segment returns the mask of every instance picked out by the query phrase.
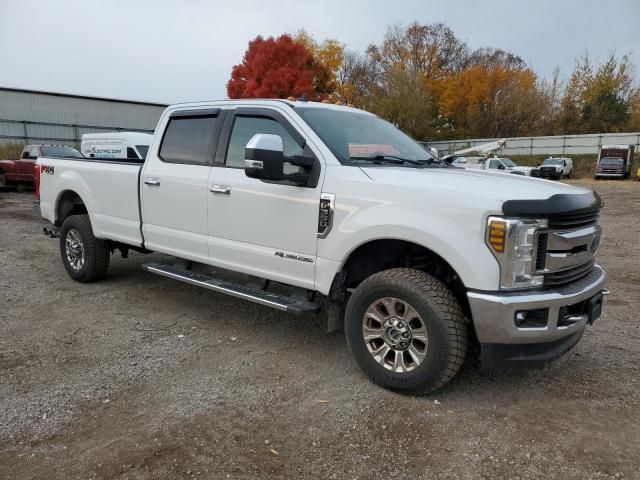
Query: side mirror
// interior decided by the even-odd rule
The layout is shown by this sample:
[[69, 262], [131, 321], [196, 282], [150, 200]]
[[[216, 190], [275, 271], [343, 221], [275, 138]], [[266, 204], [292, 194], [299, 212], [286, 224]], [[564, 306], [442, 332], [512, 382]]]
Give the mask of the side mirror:
[[252, 178], [275, 181], [280, 181], [284, 179], [284, 174], [283, 170], [284, 162], [284, 151], [282, 138], [278, 135], [270, 134], [255, 134], [247, 144], [245, 148], [245, 173], [248, 177]]
[[507, 167], [504, 166], [504, 164], [499, 164], [498, 169], [503, 170]]

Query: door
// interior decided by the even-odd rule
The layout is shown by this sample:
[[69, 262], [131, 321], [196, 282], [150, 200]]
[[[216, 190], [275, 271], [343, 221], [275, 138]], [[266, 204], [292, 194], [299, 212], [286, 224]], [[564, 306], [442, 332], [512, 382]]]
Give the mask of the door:
[[207, 223], [208, 180], [222, 120], [219, 109], [209, 110], [175, 111], [166, 122], [166, 128], [157, 130], [164, 133], [160, 145], [154, 148], [147, 158], [141, 177], [143, 230], [146, 248], [199, 262], [208, 262]]
[[499, 170], [505, 169], [505, 168], [501, 161], [494, 159], [489, 160], [488, 169], [494, 169]]
[[17, 162], [17, 172], [21, 181], [34, 181], [34, 171], [35, 163], [37, 159], [40, 154], [40, 147], [32, 146], [23, 152], [22, 158]]
[[[316, 255], [319, 207], [322, 173], [317, 186], [313, 188], [273, 183], [247, 177], [244, 171], [245, 145], [257, 133], [277, 134], [282, 137], [285, 156], [302, 155], [313, 155], [302, 134], [296, 130], [283, 114], [275, 110], [263, 109], [239, 109], [228, 115], [209, 180], [210, 192], [208, 197], [209, 237], [209, 252], [211, 263], [225, 268], [306, 288], [314, 289], [314, 270]], [[293, 173], [299, 169], [289, 164], [284, 173]], [[316, 156], [317, 163], [322, 160]]]

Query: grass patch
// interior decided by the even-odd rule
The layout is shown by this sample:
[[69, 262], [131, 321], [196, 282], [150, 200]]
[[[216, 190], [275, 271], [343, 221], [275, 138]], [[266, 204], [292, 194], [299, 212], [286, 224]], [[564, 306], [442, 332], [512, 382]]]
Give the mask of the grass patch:
[[7, 159], [14, 160], [19, 159], [23, 149], [24, 144], [20, 143], [10, 143], [6, 144], [0, 145], [0, 159]]

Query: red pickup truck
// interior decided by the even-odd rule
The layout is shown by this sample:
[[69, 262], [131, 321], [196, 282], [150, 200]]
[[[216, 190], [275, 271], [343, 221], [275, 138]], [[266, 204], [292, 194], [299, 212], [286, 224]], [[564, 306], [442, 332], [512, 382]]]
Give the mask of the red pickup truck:
[[70, 157], [83, 158], [82, 154], [74, 148], [66, 145], [28, 145], [24, 147], [19, 159], [15, 160], [0, 160], [0, 187], [18, 183], [35, 184], [35, 163], [38, 157], [42, 156], [51, 157]]

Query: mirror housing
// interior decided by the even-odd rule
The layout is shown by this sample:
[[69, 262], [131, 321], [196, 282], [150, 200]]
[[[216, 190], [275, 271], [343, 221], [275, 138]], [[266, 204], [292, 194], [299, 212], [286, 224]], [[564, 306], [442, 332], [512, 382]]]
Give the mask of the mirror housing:
[[284, 150], [282, 138], [278, 135], [270, 134], [255, 134], [247, 144], [245, 148], [245, 174], [251, 178], [274, 181], [283, 181], [285, 176], [283, 171], [284, 163]]

